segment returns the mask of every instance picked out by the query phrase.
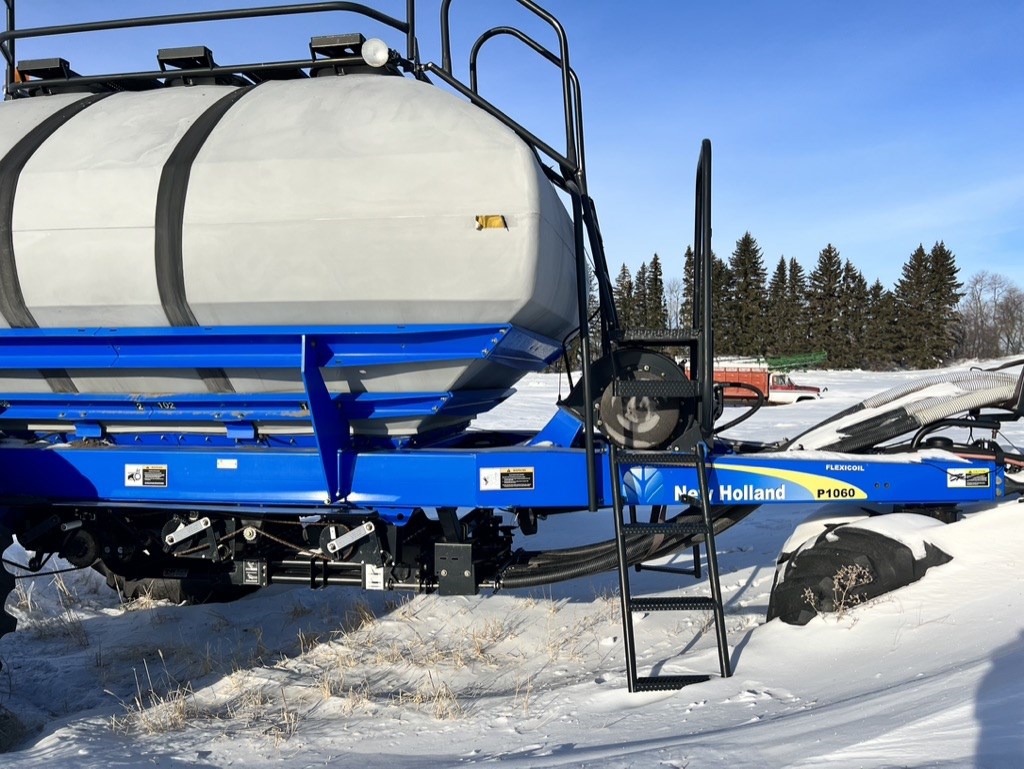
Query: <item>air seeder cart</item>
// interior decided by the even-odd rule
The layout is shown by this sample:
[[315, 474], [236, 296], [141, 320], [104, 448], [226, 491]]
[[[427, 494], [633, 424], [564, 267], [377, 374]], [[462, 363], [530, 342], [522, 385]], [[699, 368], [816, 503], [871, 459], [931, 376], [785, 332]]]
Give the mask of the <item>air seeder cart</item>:
[[[402, 19], [350, 2], [322, 2], [18, 29], [14, 0], [6, 0], [8, 24], [0, 45], [7, 62], [7, 98], [0, 115], [0, 545], [15, 537], [32, 555], [24, 569], [40, 575], [55, 554], [77, 567], [99, 569], [123, 592], [156, 580], [165, 594], [195, 600], [228, 599], [274, 583], [436, 591], [446, 596], [536, 585], [619, 569], [629, 689], [675, 688], [708, 676], [637, 677], [631, 616], [634, 611], [712, 611], [717, 627], [721, 675], [730, 675], [714, 536], [765, 504], [839, 502], [947, 516], [954, 507], [1018, 493], [1021, 461], [990, 440], [959, 442], [938, 433], [948, 426], [990, 432], [1023, 412], [1022, 378], [983, 371], [884, 394], [784, 445], [724, 440], [722, 385], [714, 384], [711, 303], [711, 147], [704, 141], [697, 166], [692, 315], [682, 329], [624, 328], [617, 318], [595, 206], [588, 193], [580, 89], [560, 22], [531, 0], [517, 4], [549, 27], [558, 47], [550, 51], [517, 27], [495, 26], [471, 45], [468, 84], [452, 69], [450, 0], [441, 2], [441, 63], [421, 62], [413, 0]], [[81, 75], [58, 53], [65, 35], [320, 13], [327, 31], [284, 61], [221, 64], [207, 46], [160, 49], [150, 69]], [[557, 150], [487, 101], [477, 82], [477, 55], [496, 37], [511, 37], [551, 64], [563, 90], [564, 146]], [[537, 433], [471, 430], [472, 419], [503, 402], [521, 377], [567, 357], [579, 371], [553, 419]], [[641, 598], [630, 595], [630, 567], [690, 547], [710, 586], [705, 598]], [[616, 538], [560, 550], [525, 550], [514, 544], [515, 529], [529, 536], [552, 514], [612, 509]], [[46, 37], [54, 58], [18, 60], [16, 42]], [[380, 27], [388, 41], [345, 32], [351, 25]], [[597, 313], [588, 313], [588, 269], [596, 285]], [[15, 624], [0, 613], [0, 633]]]

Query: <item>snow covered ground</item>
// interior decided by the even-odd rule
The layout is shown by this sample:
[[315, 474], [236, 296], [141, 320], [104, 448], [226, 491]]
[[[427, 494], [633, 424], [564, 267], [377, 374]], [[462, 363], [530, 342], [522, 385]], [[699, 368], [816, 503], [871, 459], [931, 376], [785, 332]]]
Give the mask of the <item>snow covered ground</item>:
[[[1024, 509], [1015, 499], [940, 529], [933, 539], [954, 561], [929, 571], [923, 580], [853, 610], [842, 619], [818, 617], [804, 628], [764, 621], [777, 552], [796, 523], [812, 511], [805, 506], [760, 509], [718, 539], [735, 675], [666, 694], [626, 694], [614, 574], [534, 590], [455, 598], [275, 587], [228, 606], [121, 605], [97, 575], [87, 572], [25, 581], [15, 600], [21, 628], [1, 641], [0, 704], [24, 723], [27, 733], [0, 712], [0, 736], [15, 744], [0, 760], [5, 769], [120, 767], [284, 767], [346, 766], [433, 769], [499, 762], [512, 767], [970, 767], [1024, 768]], [[821, 402], [768, 408], [732, 432], [734, 437], [776, 439], [792, 435], [842, 407], [914, 375], [811, 371], [794, 378], [829, 388]], [[717, 658], [709, 618], [664, 613], [637, 617], [639, 663], [660, 673], [713, 672]], [[510, 402], [480, 420], [480, 426], [538, 427], [552, 412], [559, 382], [552, 376], [533, 376]], [[540, 539], [555, 546], [610, 537], [612, 517], [607, 512], [556, 517], [541, 523]], [[678, 578], [644, 572], [634, 577], [635, 593], [666, 593], [678, 589]], [[1015, 425], [1005, 437], [1024, 447], [1024, 425]]]

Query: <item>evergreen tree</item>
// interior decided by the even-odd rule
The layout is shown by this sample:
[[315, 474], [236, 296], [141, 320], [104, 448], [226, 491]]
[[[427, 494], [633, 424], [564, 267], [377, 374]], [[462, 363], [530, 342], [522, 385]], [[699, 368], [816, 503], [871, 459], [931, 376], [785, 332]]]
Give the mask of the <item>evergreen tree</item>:
[[623, 263], [616, 279], [613, 289], [613, 294], [618, 314], [620, 326], [624, 328], [631, 327], [633, 323], [633, 315], [634, 289], [632, 277], [627, 266]]
[[649, 313], [649, 305], [647, 292], [649, 285], [649, 278], [647, 264], [643, 262], [635, 273], [633, 284], [632, 324], [636, 327], [644, 327]]
[[766, 273], [760, 248], [751, 234], [747, 231], [737, 242], [729, 263], [732, 278], [727, 321], [730, 325], [728, 337], [730, 352], [743, 355], [763, 354], [765, 342], [764, 320], [766, 300]]
[[844, 368], [863, 367], [869, 292], [867, 284], [861, 272], [855, 268], [850, 261], [846, 260], [843, 267], [839, 294], [837, 298], [838, 328], [841, 344], [837, 346], [836, 357], [833, 361], [836, 366]]
[[883, 370], [890, 369], [895, 365], [897, 357], [897, 341], [898, 327], [896, 320], [895, 300], [892, 292], [886, 290], [880, 281], [876, 280], [869, 289], [868, 296], [864, 348], [864, 367], [874, 370]]
[[775, 355], [784, 354], [786, 328], [789, 321], [787, 309], [787, 265], [785, 257], [781, 256], [768, 286], [767, 297], [766, 328], [767, 335], [766, 344], [766, 351]]
[[662, 268], [659, 257], [656, 252], [652, 258], [647, 273], [647, 285], [646, 292], [647, 310], [644, 325], [649, 328], [658, 329], [663, 329], [668, 326], [667, 309]]
[[809, 278], [807, 295], [808, 311], [808, 335], [813, 350], [822, 350], [826, 352], [830, 361], [835, 361], [838, 352], [843, 343], [840, 337], [839, 318], [836, 303], [842, 281], [842, 264], [839, 252], [830, 242], [819, 254], [817, 263]]
[[587, 312], [591, 352], [595, 359], [600, 356], [601, 346], [602, 327], [600, 315], [600, 302], [596, 274], [588, 262], [586, 266], [587, 288]]
[[920, 244], [904, 265], [894, 291], [897, 323], [899, 327], [898, 359], [902, 365], [911, 368], [930, 368], [938, 362], [933, 336], [935, 327], [931, 314], [933, 310], [931, 304], [934, 287], [931, 275], [931, 259]]
[[782, 354], [791, 355], [816, 351], [808, 340], [808, 330], [809, 326], [807, 298], [808, 291], [806, 274], [803, 268], [795, 258], [790, 258], [788, 265], [788, 273], [786, 287], [785, 308], [787, 321], [782, 338]]
[[[723, 333], [725, 306], [731, 280], [731, 276], [727, 264], [712, 252], [712, 265], [711, 270], [712, 294], [711, 309], [714, 326], [720, 342]], [[684, 258], [683, 285], [683, 297], [680, 322], [682, 328], [692, 328], [696, 326], [693, 319], [695, 254], [688, 245]], [[717, 349], [721, 352], [720, 343]]]
[[694, 253], [692, 247], [688, 245], [684, 255], [682, 286], [682, 297], [679, 322], [682, 328], [693, 328], [693, 320], [692, 316], [693, 310], [694, 272]]
[[945, 246], [944, 242], [940, 241], [935, 243], [929, 253], [931, 273], [932, 303], [934, 327], [933, 332], [933, 354], [938, 363], [945, 363], [953, 356], [958, 346], [960, 337], [959, 332], [961, 320], [958, 308], [960, 300], [964, 295], [962, 291], [963, 285], [958, 278], [959, 269], [956, 264], [954, 254]]
[[725, 261], [712, 254], [711, 276], [712, 286], [711, 309], [713, 327], [715, 331], [715, 337], [713, 341], [714, 352], [718, 354], [731, 354], [730, 331], [730, 323], [728, 315], [732, 278], [731, 270]]

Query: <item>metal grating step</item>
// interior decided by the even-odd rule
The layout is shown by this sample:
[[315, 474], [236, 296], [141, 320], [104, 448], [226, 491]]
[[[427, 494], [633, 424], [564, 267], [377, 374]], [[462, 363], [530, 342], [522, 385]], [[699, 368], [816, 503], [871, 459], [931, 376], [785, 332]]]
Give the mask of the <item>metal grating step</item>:
[[699, 332], [695, 329], [667, 329], [645, 328], [626, 328], [613, 331], [612, 340], [621, 345], [639, 344], [671, 346], [678, 345], [691, 345], [699, 342]]
[[699, 389], [697, 383], [689, 379], [671, 380], [653, 380], [619, 380], [614, 382], [613, 394], [617, 397], [687, 398], [694, 398], [699, 396]]
[[684, 452], [646, 451], [637, 451], [618, 450], [616, 454], [616, 460], [619, 465], [675, 466], [696, 467], [696, 460], [693, 454]]
[[634, 689], [635, 692], [668, 691], [680, 689], [690, 685], [710, 681], [711, 675], [667, 675], [652, 677], [637, 677]]
[[672, 535], [707, 534], [707, 528], [703, 522], [678, 522], [656, 523], [622, 523], [622, 532], [632, 534], [661, 534]]
[[714, 600], [710, 597], [698, 596], [691, 597], [649, 597], [631, 598], [629, 603], [631, 611], [638, 612], [667, 611], [696, 611], [713, 610], [715, 606]]

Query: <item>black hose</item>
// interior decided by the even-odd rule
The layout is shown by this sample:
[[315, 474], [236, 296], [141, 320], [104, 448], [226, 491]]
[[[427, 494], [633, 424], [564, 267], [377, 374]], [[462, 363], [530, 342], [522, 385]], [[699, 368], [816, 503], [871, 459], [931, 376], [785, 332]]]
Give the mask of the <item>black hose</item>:
[[[611, 540], [607, 553], [585, 561], [568, 564], [558, 567], [553, 566], [546, 568], [530, 569], [528, 564], [523, 567], [510, 567], [500, 579], [500, 585], [505, 588], [515, 588], [532, 587], [576, 578], [612, 570], [617, 564], [617, 555], [615, 551], [615, 543]], [[631, 565], [653, 557], [655, 535], [648, 535], [627, 544], [627, 562]], [[522, 569], [523, 573], [518, 573]]]
[[723, 432], [743, 422], [751, 417], [764, 405], [765, 399], [764, 393], [754, 385], [743, 382], [730, 382], [726, 383], [716, 383], [716, 387], [721, 386], [723, 390], [730, 387], [738, 389], [745, 389], [755, 394], [756, 402], [752, 405], [742, 414], [738, 417], [722, 425], [715, 425], [717, 432]]
[[[605, 551], [610, 547], [614, 548], [614, 540], [607, 540], [568, 548], [543, 551], [525, 551], [525, 555], [529, 557], [531, 563], [542, 563], [546, 561], [558, 562], [570, 558], [589, 559]], [[690, 522], [695, 522], [699, 520], [699, 516], [690, 514], [682, 514], [673, 519], [673, 523]], [[645, 534], [639, 533], [626, 536], [627, 544], [631, 541], [649, 536]]]
[[827, 450], [846, 452], [851, 452], [872, 447], [905, 434], [920, 427], [920, 422], [911, 416], [903, 413], [896, 418], [888, 421], [873, 430], [864, 432], [858, 431], [824, 447]]
[[[591, 575], [614, 569], [618, 564], [615, 539], [585, 547], [591, 549], [601, 549], [605, 550], [581, 561], [573, 557], [570, 550], [528, 552], [521, 555], [526, 561], [508, 567], [498, 580], [500, 586], [506, 588], [518, 588], [533, 587]], [[626, 541], [627, 562], [630, 566], [684, 549], [704, 539], [702, 534], [668, 536], [657, 534], [641, 534]], [[733, 506], [723, 509], [714, 519], [713, 524], [716, 535], [739, 522], [759, 506]], [[680, 516], [671, 522], [681, 522], [694, 516]]]
[[842, 419], [864, 409], [864, 403], [860, 402], [837, 413], [799, 434], [794, 438], [782, 444], [779, 449], [785, 450], [796, 446], [802, 437], [838, 420]]

